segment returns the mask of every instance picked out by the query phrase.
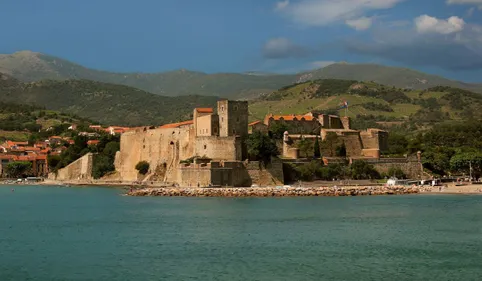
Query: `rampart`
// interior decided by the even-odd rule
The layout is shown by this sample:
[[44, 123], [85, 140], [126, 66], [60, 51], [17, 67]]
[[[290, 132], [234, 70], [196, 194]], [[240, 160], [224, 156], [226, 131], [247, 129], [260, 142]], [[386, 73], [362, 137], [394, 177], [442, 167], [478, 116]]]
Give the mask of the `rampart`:
[[248, 187], [254, 185], [263, 186], [282, 185], [284, 181], [282, 163], [279, 159], [273, 158], [270, 164], [266, 164], [256, 161], [213, 161], [209, 163], [201, 163], [181, 164], [179, 168], [180, 174], [180, 185], [186, 187], [203, 187], [214, 186], [223, 187], [227, 186], [232, 187]]
[[89, 153], [73, 162], [69, 165], [64, 168], [60, 169], [56, 172], [50, 173], [48, 177], [51, 180], [67, 181], [72, 180], [92, 180], [92, 173], [94, 157], [93, 153]]
[[116, 170], [124, 181], [134, 181], [139, 180], [138, 172], [134, 167], [141, 161], [148, 161], [151, 173], [163, 167], [167, 169], [165, 181], [175, 181], [178, 179], [177, 166], [180, 160], [190, 158], [194, 153], [194, 130], [191, 126], [190, 127], [174, 128], [140, 129], [122, 134], [121, 137], [120, 153], [116, 154]]

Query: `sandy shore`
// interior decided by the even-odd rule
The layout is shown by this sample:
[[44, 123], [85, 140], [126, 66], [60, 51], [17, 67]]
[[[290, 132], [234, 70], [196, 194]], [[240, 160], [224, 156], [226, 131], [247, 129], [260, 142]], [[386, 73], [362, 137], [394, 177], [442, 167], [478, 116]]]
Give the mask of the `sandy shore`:
[[439, 187], [434, 187], [429, 191], [425, 192], [427, 193], [438, 194], [478, 194], [482, 195], [482, 184], [469, 184], [467, 185], [459, 186], [451, 185], [444, 187], [443, 187], [439, 189]]

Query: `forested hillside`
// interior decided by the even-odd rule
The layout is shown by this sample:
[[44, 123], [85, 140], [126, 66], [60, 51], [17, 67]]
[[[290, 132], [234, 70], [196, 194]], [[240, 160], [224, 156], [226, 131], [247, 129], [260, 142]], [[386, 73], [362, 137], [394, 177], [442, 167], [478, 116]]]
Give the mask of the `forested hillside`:
[[166, 97], [152, 94], [141, 90], [126, 86], [83, 80], [68, 80], [64, 81], [48, 80], [30, 83], [23, 83], [0, 73], [0, 97], [2, 101], [27, 104], [33, 104], [47, 109], [60, 111], [92, 119], [107, 125], [122, 125], [126, 126], [149, 125], [157, 125], [189, 119], [194, 107], [210, 107], [215, 105], [218, 97], [184, 96], [182, 98]]

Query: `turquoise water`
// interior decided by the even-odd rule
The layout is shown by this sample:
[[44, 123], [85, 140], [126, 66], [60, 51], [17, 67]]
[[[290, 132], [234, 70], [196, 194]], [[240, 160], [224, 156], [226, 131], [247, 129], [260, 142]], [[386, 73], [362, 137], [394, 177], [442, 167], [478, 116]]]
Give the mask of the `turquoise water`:
[[10, 187], [0, 187], [0, 280], [143, 280], [438, 280], [482, 280], [482, 196], [418, 195], [412, 196], [333, 198], [254, 198], [240, 199], [218, 198], [137, 198], [121, 196], [122, 190], [103, 188], [72, 188], [16, 186], [13, 193]]

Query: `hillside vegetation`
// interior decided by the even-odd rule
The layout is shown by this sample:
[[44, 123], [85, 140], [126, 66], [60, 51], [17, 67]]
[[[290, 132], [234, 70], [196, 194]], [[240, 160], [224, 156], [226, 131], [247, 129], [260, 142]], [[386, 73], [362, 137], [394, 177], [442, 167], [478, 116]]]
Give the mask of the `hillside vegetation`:
[[194, 107], [209, 107], [214, 106], [218, 97], [186, 96], [179, 98], [159, 96], [127, 86], [104, 83], [85, 80], [67, 80], [63, 81], [47, 80], [30, 83], [22, 83], [5, 75], [0, 74], [0, 97], [2, 101], [27, 104], [33, 104], [47, 109], [60, 111], [99, 121], [103, 124], [132, 126], [143, 125], [156, 125], [188, 119], [192, 113]]
[[68, 114], [50, 110], [37, 106], [24, 104], [0, 102], [0, 141], [10, 140], [17, 141], [27, 141], [33, 135], [39, 135], [39, 132], [44, 132], [40, 135], [45, 138], [49, 136], [58, 135], [68, 130], [68, 129], [72, 124], [76, 124], [80, 129], [89, 130], [88, 126], [96, 123], [92, 121], [72, 114]]
[[[453, 120], [474, 120], [482, 118], [482, 95], [465, 90], [444, 86], [433, 87], [425, 90], [409, 90], [386, 86], [373, 82], [359, 82], [351, 80], [324, 79], [295, 84], [263, 96], [250, 103], [251, 120], [262, 119], [267, 113], [280, 114], [301, 114], [311, 111], [318, 111], [331, 114], [346, 115], [354, 118], [354, 126], [363, 127], [373, 126], [380, 127], [386, 127], [403, 124], [414, 126], [418, 129], [438, 123]], [[349, 105], [347, 110], [340, 105], [346, 101]]]
[[6, 55], [0, 55], [0, 72], [8, 74], [24, 82], [32, 82], [47, 79], [59, 80], [78, 79], [84, 79], [108, 83], [126, 85], [156, 94], [167, 96], [192, 95], [213, 96], [228, 98], [250, 99], [264, 93], [268, 93], [287, 85], [297, 82], [320, 79], [341, 79], [363, 81], [374, 81], [381, 84], [403, 88], [424, 89], [441, 85], [461, 88], [474, 91], [482, 92], [482, 84], [471, 84], [449, 80], [438, 76], [430, 75], [408, 69], [369, 64], [352, 64], [340, 63], [331, 65], [321, 69], [295, 74], [285, 75], [248, 73], [244, 74], [228, 73], [209, 74], [185, 70], [180, 70], [158, 73], [116, 73], [90, 69], [66, 60], [43, 54], [26, 51]]

